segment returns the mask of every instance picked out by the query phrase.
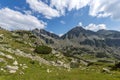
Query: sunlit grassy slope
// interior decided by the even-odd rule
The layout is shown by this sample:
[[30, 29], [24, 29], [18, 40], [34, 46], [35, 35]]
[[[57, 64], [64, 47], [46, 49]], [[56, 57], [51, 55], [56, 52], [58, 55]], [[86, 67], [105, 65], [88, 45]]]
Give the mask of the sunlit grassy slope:
[[[48, 66], [41, 64], [41, 65], [37, 62], [36, 62], [33, 64], [30, 63], [31, 60], [26, 58], [18, 57], [17, 58], [20, 63], [23, 63], [28, 65], [28, 68], [22, 71], [25, 73], [21, 75], [21, 74], [18, 73], [22, 70], [20, 68], [19, 71], [17, 73], [13, 74], [7, 73], [2, 73], [1, 71], [0, 76], [0, 80], [120, 80], [120, 72], [112, 72], [111, 74], [103, 73], [101, 71], [102, 66], [92, 66], [85, 69], [78, 68], [72, 69], [69, 71], [67, 69], [54, 67], [52, 66]], [[47, 70], [49, 69], [51, 72], [48, 73]]]

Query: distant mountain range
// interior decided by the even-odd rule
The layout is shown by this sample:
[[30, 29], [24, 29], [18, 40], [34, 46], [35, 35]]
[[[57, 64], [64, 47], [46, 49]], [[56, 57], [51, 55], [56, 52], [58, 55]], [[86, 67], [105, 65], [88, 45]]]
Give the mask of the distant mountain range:
[[40, 30], [36, 29], [32, 31], [35, 35], [39, 36], [47, 45], [49, 45], [54, 48], [61, 51], [66, 54], [69, 55], [69, 54], [73, 55], [85, 53], [96, 55], [98, 57], [114, 57], [120, 59], [120, 33], [119, 31], [107, 30], [100, 30], [96, 32], [84, 29], [83, 27], [78, 26], [72, 29], [62, 36], [61, 37], [53, 33], [51, 33], [47, 31], [42, 29]]

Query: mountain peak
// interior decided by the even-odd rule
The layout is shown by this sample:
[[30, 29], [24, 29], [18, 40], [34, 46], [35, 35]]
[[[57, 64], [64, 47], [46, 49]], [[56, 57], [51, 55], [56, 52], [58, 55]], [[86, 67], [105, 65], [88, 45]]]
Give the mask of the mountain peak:
[[71, 33], [75, 32], [73, 33], [79, 33], [87, 31], [82, 27], [80, 26], [76, 26], [76, 27], [72, 29], [67, 33], [73, 32]]
[[85, 30], [82, 26], [77, 26], [72, 29], [74, 29]]
[[80, 26], [77, 26], [75, 27], [69, 31], [64, 35], [62, 36], [63, 40], [65, 38], [71, 39], [75, 37], [79, 37], [81, 33], [82, 34], [86, 34], [87, 32], [87, 30]]

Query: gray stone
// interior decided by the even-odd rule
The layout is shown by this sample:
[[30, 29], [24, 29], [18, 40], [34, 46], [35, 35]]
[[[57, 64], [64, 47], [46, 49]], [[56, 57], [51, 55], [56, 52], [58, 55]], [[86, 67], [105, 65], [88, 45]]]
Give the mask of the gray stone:
[[13, 66], [7, 65], [6, 68], [9, 72], [10, 73], [16, 73], [16, 71], [17, 71], [19, 67], [17, 66]]

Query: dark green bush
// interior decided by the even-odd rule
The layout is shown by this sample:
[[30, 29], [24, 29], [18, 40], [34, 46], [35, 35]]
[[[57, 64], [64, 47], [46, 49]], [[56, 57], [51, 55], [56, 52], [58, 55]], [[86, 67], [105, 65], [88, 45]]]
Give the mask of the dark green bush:
[[120, 70], [120, 62], [116, 62], [118, 63], [114, 63], [116, 64], [112, 66], [112, 70]]
[[30, 61], [31, 64], [35, 64], [35, 61]]
[[42, 46], [38, 46], [35, 48], [35, 52], [39, 54], [48, 54], [52, 52], [52, 48], [51, 48], [47, 46], [41, 45]]

